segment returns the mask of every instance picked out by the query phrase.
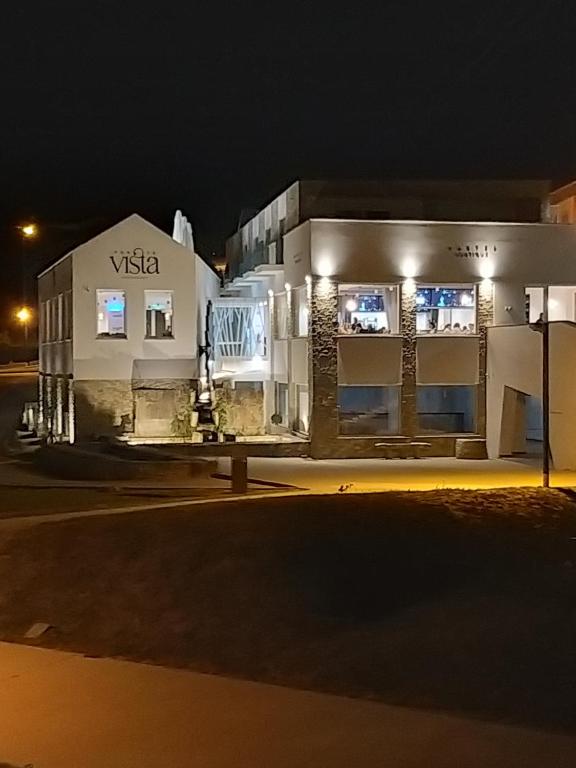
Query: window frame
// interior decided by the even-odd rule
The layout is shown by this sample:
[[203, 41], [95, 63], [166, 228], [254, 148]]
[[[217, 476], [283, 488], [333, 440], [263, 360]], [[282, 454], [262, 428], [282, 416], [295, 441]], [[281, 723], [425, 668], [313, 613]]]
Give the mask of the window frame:
[[[402, 435], [402, 384], [397, 384], [393, 385], [339, 385], [337, 388], [337, 403], [338, 419], [337, 430], [339, 438], [354, 439], [390, 437], [396, 437]], [[392, 425], [394, 429], [383, 431], [360, 431], [356, 433], [347, 432], [342, 429], [343, 420], [342, 417], [343, 407], [340, 401], [340, 390], [352, 389], [359, 390], [363, 389], [380, 390], [386, 390], [394, 393], [395, 399], [395, 404], [396, 423]], [[367, 416], [371, 413], [367, 411], [357, 414]]]
[[[126, 340], [128, 337], [128, 304], [127, 293], [125, 289], [96, 288], [95, 293], [95, 305], [96, 335], [96, 340]], [[122, 294], [124, 300], [123, 319], [123, 324], [124, 332], [121, 334], [102, 334], [98, 332], [98, 321], [99, 302], [98, 298], [100, 293], [107, 293]]]
[[[458, 330], [454, 331], [453, 327], [449, 332], [438, 328], [434, 330], [418, 330], [417, 316], [419, 315], [418, 304], [415, 309], [416, 317], [416, 337], [427, 337], [437, 335], [458, 337], [463, 336], [475, 337], [479, 335], [478, 320], [478, 306], [479, 296], [478, 283], [448, 283], [442, 284], [427, 282], [425, 283], [417, 283], [415, 293], [415, 302], [419, 291], [424, 290], [461, 290], [472, 291], [474, 304], [469, 307], [450, 307], [444, 308], [432, 307], [427, 309], [432, 310], [437, 310], [442, 309], [449, 310], [451, 314], [453, 310], [471, 310], [474, 312], [473, 331]], [[450, 315], [450, 324], [452, 327], [452, 315]]]
[[[401, 285], [398, 283], [365, 282], [367, 283], [338, 283], [338, 303], [337, 312], [338, 336], [349, 337], [375, 337], [379, 338], [388, 337], [398, 337], [402, 335], [401, 330], [401, 295], [400, 291]], [[341, 320], [341, 316], [344, 312], [341, 308], [341, 302], [344, 297], [348, 295], [345, 291], [348, 286], [356, 286], [360, 288], [369, 290], [382, 289], [382, 292], [373, 294], [383, 296], [384, 289], [392, 289], [395, 294], [396, 310], [394, 320], [391, 324], [390, 320], [387, 316], [391, 330], [385, 331], [363, 332], [357, 333], [342, 331], [344, 324]], [[357, 291], [354, 295], [368, 295]]]
[[[144, 312], [145, 330], [144, 339], [154, 341], [173, 341], [175, 338], [175, 330], [174, 323], [175, 319], [174, 296], [174, 291], [166, 289], [144, 289]], [[147, 294], [170, 294], [171, 308], [171, 331], [170, 335], [159, 336], [155, 335], [148, 335], [147, 330], [147, 319], [146, 315], [148, 311], [148, 303]]]
[[[416, 387], [416, 415], [418, 436], [427, 437], [466, 436], [478, 434], [479, 414], [479, 403], [478, 399], [479, 389], [479, 384], [418, 384]], [[470, 430], [450, 431], [435, 431], [422, 429], [420, 418], [420, 409], [418, 400], [419, 392], [432, 389], [445, 390], [465, 389], [471, 391], [471, 402], [473, 410], [471, 417], [472, 421], [472, 427]], [[439, 410], [438, 414], [443, 414]]]

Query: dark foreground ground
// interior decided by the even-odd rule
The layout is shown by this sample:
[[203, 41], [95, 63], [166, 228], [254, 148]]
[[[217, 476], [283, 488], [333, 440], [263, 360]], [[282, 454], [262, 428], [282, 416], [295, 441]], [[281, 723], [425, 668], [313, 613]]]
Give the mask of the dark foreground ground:
[[55, 627], [40, 638], [43, 645], [109, 656], [117, 656], [300, 687], [549, 728], [576, 730], [576, 506], [558, 491], [518, 490], [473, 492], [449, 491], [289, 498], [196, 507], [187, 511], [158, 511], [44, 524], [3, 537], [0, 554], [0, 638], [19, 641], [32, 622], [47, 621]]

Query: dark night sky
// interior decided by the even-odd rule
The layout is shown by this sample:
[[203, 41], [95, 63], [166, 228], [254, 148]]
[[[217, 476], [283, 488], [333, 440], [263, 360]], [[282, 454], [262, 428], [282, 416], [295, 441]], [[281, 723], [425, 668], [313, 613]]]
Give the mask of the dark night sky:
[[576, 13], [570, 0], [496, 0], [484, 3], [468, 0], [381, 0], [377, 2], [226, 2], [99, 0], [88, 2], [23, 0], [3, 4], [0, 13], [2, 106], [0, 134], [2, 196], [0, 250], [5, 297], [15, 297], [16, 277], [9, 277], [18, 247], [10, 227], [31, 215], [47, 228], [28, 256], [31, 267], [58, 255], [67, 245], [136, 210], [166, 229], [176, 207], [181, 207], [193, 221], [199, 248], [205, 255], [222, 251], [223, 240], [235, 227], [240, 209], [261, 204], [297, 177], [539, 177], [563, 179], [576, 175]]

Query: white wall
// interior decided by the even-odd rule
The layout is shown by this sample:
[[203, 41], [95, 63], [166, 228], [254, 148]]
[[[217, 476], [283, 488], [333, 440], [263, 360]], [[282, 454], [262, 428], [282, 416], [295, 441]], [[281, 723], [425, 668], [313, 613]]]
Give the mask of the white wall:
[[505, 399], [505, 387], [536, 397], [541, 397], [541, 334], [525, 326], [494, 327], [489, 329], [487, 347], [487, 375], [486, 408], [487, 417], [486, 432], [488, 453], [491, 458], [498, 458], [501, 454], [504, 444], [510, 444], [511, 437], [503, 433], [503, 426]]
[[312, 274], [311, 261], [311, 222], [305, 222], [288, 233], [284, 237], [284, 262], [285, 280], [294, 288], [304, 285], [306, 276]]
[[[73, 253], [73, 284], [74, 327], [73, 338], [74, 374], [76, 379], [131, 379], [134, 360], [157, 360], [184, 359], [191, 360], [190, 375], [195, 375], [198, 341], [197, 272], [210, 286], [210, 281], [202, 268], [198, 269], [197, 256], [136, 214], [128, 218], [77, 249]], [[126, 295], [126, 339], [97, 338], [96, 289], [124, 290]], [[174, 339], [145, 340], [145, 305], [144, 290], [173, 290], [174, 314]], [[133, 275], [116, 272], [112, 257], [119, 263], [123, 254], [132, 254], [138, 247], [158, 259], [158, 274]], [[171, 374], [167, 365], [167, 378]]]
[[[489, 456], [496, 459], [502, 450], [514, 442], [509, 432], [511, 421], [506, 418], [505, 405], [510, 406], [510, 398], [506, 398], [510, 390], [542, 398], [542, 335], [528, 326], [492, 327], [488, 332], [487, 375], [487, 441]], [[555, 469], [562, 470], [576, 470], [576, 401], [574, 397], [573, 373], [576, 368], [576, 326], [570, 323], [556, 322], [550, 325], [550, 437], [551, 451]]]
[[290, 358], [291, 374], [290, 379], [293, 384], [308, 385], [309, 381], [308, 372], [308, 339], [304, 338], [296, 338], [291, 340], [291, 354]]
[[496, 282], [535, 284], [576, 285], [576, 227], [556, 224], [496, 224], [311, 220], [312, 273], [319, 274], [327, 269], [342, 282], [360, 282], [368, 280], [397, 283], [406, 277], [414, 277], [417, 281], [442, 280], [449, 283], [476, 282], [488, 276]]

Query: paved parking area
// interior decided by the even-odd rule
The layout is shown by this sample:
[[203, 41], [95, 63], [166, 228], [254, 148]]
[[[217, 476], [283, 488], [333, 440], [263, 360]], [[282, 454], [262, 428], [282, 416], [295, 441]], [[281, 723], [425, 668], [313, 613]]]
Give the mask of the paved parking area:
[[156, 768], [163, 766], [174, 768], [252, 768], [257, 765], [279, 768], [350, 768], [522, 768], [571, 768], [576, 762], [576, 738], [497, 725], [351, 699], [114, 660], [92, 659], [73, 654], [0, 643], [0, 763], [48, 768]]

